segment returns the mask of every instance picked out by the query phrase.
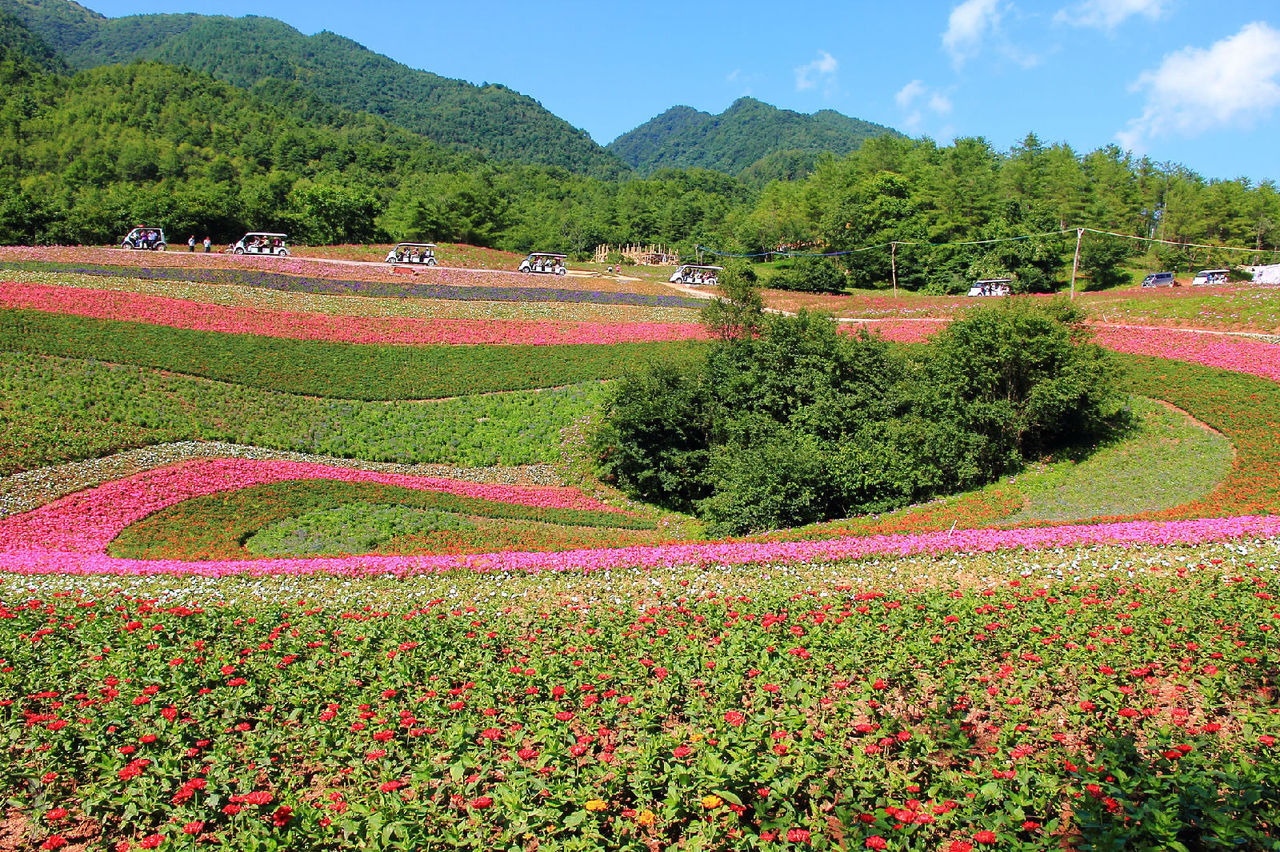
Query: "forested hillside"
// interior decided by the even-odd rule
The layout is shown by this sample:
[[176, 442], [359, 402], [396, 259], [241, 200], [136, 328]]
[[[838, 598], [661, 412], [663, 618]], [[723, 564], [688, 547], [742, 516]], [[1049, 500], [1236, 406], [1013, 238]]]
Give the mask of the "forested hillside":
[[806, 153], [809, 168], [820, 151], [846, 155], [872, 136], [897, 133], [889, 128], [826, 110], [809, 115], [777, 108], [748, 97], [742, 97], [718, 116], [683, 106], [674, 107], [610, 143], [609, 149], [642, 174], [650, 174], [661, 168], [707, 168], [738, 175], [769, 155]]
[[[370, 113], [344, 109], [299, 84], [271, 77], [241, 88], [194, 69], [155, 62], [100, 66], [71, 75], [52, 47], [14, 16], [0, 20], [0, 237], [2, 243], [109, 243], [140, 222], [162, 225], [175, 235], [206, 234], [225, 242], [250, 229], [280, 229], [307, 243], [418, 239], [586, 255], [599, 243], [663, 242], [692, 257], [700, 244], [731, 253], [761, 255], [799, 244], [809, 251], [848, 252], [835, 260], [801, 260], [771, 284], [794, 287], [889, 286], [896, 267], [898, 287], [943, 292], [962, 290], [976, 277], [1014, 276], [1017, 290], [1044, 291], [1062, 287], [1070, 275], [1077, 226], [1184, 243], [1224, 244], [1274, 250], [1280, 245], [1280, 195], [1273, 180], [1208, 180], [1183, 166], [1133, 157], [1113, 145], [1082, 155], [1065, 143], [1045, 144], [1032, 134], [1006, 152], [977, 137], [944, 145], [882, 132], [846, 155], [779, 149], [756, 161], [737, 177], [707, 168], [661, 169], [648, 176], [595, 177], [554, 166], [515, 163], [438, 142]], [[1253, 256], [1181, 245], [1153, 250], [1140, 241], [1088, 235], [1079, 267], [1089, 287], [1126, 282], [1122, 266], [1186, 269], [1249, 262]], [[691, 138], [709, 125], [704, 114], [676, 108], [662, 119], [669, 135]], [[192, 15], [127, 20], [180, 30]], [[97, 19], [83, 10], [67, 20], [88, 27]], [[277, 61], [265, 48], [248, 65]], [[739, 102], [739, 111], [770, 111]], [[256, 26], [289, 28], [256, 18]]]
[[80, 69], [144, 59], [193, 67], [245, 89], [271, 80], [298, 83], [325, 102], [347, 110], [369, 112], [444, 145], [502, 160], [558, 166], [579, 173], [612, 179], [627, 168], [582, 131], [547, 111], [533, 99], [500, 85], [479, 86], [407, 67], [332, 32], [306, 36], [276, 19], [259, 17], [232, 18], [195, 15], [147, 15], [107, 19], [64, 0], [0, 0], [0, 10], [15, 15]]

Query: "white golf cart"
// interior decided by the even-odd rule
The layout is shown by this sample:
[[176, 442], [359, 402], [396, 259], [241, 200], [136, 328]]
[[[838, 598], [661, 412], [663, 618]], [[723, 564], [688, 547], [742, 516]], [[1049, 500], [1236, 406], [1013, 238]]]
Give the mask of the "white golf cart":
[[686, 264], [678, 268], [669, 279], [669, 283], [682, 283], [692, 285], [699, 285], [716, 286], [718, 282], [718, 275], [724, 268], [720, 266], [709, 266]]
[[1209, 269], [1197, 272], [1192, 282], [1192, 286], [1203, 286], [1224, 285], [1228, 283], [1229, 279], [1229, 270], [1225, 269]]
[[434, 266], [438, 264], [435, 255], [436, 244], [403, 242], [398, 244], [388, 253], [385, 262], [393, 265], [404, 264]]
[[970, 297], [1008, 296], [1013, 292], [1011, 286], [1013, 278], [997, 278], [995, 279], [984, 279], [976, 281], [966, 295]]
[[258, 254], [285, 256], [290, 256], [287, 244], [287, 235], [282, 233], [256, 232], [250, 232], [234, 244], [231, 250], [235, 255]]
[[567, 255], [555, 253], [533, 252], [521, 262], [518, 271], [525, 273], [537, 273], [563, 275], [567, 274], [564, 263]]
[[167, 245], [163, 228], [135, 227], [121, 240], [120, 248], [127, 250], [145, 250], [166, 251]]

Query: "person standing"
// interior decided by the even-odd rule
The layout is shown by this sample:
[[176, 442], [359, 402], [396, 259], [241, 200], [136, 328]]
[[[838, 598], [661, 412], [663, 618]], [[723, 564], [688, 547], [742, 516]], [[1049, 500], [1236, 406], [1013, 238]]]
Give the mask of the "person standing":
[[194, 252], [196, 243], [194, 235], [191, 235], [188, 240], [188, 244], [189, 252]]
[[203, 241], [203, 247], [204, 253], [210, 253], [212, 244], [209, 236], [206, 236]]

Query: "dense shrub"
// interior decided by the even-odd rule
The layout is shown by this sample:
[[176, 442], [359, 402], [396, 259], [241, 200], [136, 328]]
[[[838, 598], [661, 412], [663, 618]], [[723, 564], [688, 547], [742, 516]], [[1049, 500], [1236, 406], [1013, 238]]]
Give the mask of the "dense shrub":
[[1120, 408], [1113, 367], [1102, 349], [1084, 339], [1081, 315], [1062, 303], [1023, 303], [980, 309], [954, 324], [931, 345], [907, 352], [868, 334], [847, 338], [828, 318], [802, 312], [798, 317], [752, 315], [748, 305], [724, 304], [720, 311], [740, 317], [739, 327], [759, 323], [756, 334], [723, 335], [701, 363], [652, 367], [626, 377], [613, 391], [605, 421], [595, 438], [601, 474], [635, 497], [701, 516], [714, 534], [736, 534], [892, 509], [917, 501], [981, 485], [1058, 446], [1091, 440], [1116, 423]]
[[769, 286], [778, 289], [805, 292], [840, 292], [846, 285], [845, 275], [831, 258], [802, 256], [794, 259], [779, 271], [769, 282]]

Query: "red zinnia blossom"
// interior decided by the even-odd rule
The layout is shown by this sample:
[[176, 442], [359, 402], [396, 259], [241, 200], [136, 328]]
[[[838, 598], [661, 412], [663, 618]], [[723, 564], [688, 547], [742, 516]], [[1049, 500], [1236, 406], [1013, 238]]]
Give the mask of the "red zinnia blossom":
[[575, 714], [569, 711], [560, 711], [555, 714], [555, 720], [562, 722], [566, 722], [572, 720]]
[[682, 745], [673, 750], [673, 756], [677, 758], [682, 758], [687, 756], [692, 753], [692, 749], [686, 746]]
[[735, 711], [728, 711], [724, 714], [724, 718], [727, 723], [733, 726], [741, 726], [745, 721], [745, 716], [741, 712]]
[[63, 819], [68, 815], [68, 811], [64, 808], [60, 807], [55, 807], [48, 811], [45, 816], [47, 820], [52, 821]]
[[973, 848], [972, 844], [958, 840], [957, 840], [952, 842], [948, 848], [947, 852], [970, 852]]
[[878, 835], [874, 835], [867, 838], [864, 845], [869, 849], [880, 850], [886, 849], [888, 845], [886, 840], [882, 837]]
[[485, 809], [490, 807], [493, 803], [492, 797], [484, 796], [473, 798], [469, 804], [470, 807], [474, 809]]
[[201, 833], [204, 828], [204, 823], [201, 821], [194, 821], [188, 823], [183, 826], [183, 832], [188, 835], [196, 835]]
[[1276, 741], [1275, 737], [1271, 735], [1263, 735], [1258, 738], [1258, 742], [1263, 746], [1270, 747], [1274, 745]]
[[260, 791], [252, 791], [244, 797], [244, 802], [255, 805], [264, 805], [270, 803], [274, 796], [268, 791]]
[[481, 731], [480, 736], [482, 738], [492, 740], [499, 740], [503, 735], [503, 731], [498, 728], [488, 728]]
[[154, 834], [143, 838], [138, 842], [139, 847], [145, 849], [152, 849], [156, 848], [162, 843], [164, 839], [163, 835], [158, 834]]
[[384, 793], [393, 792], [404, 785], [404, 782], [397, 780], [390, 781], [380, 784], [379, 790]]
[[281, 828], [286, 827], [293, 815], [293, 811], [291, 807], [287, 805], [281, 805], [272, 815], [272, 822], [274, 827]]
[[534, 749], [529, 747], [521, 748], [517, 753], [518, 757], [523, 760], [530, 760], [538, 756], [538, 752]]
[[808, 843], [812, 834], [808, 830], [800, 828], [792, 828], [787, 830], [786, 837], [787, 841], [795, 843]]
[[40, 848], [43, 850], [56, 850], [67, 844], [66, 839], [59, 834], [52, 835], [42, 843]]
[[975, 843], [984, 844], [994, 844], [999, 840], [995, 832], [988, 830], [978, 831], [974, 836]]

